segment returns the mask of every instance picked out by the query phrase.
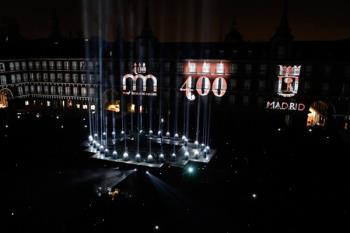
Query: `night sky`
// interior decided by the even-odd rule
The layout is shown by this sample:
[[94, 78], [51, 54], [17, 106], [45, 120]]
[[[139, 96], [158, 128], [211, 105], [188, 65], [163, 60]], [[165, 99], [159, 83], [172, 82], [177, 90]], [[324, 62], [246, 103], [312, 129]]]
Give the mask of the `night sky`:
[[[238, 29], [246, 41], [265, 41], [270, 39], [279, 23], [281, 15], [282, 0], [187, 0], [149, 0], [150, 19], [152, 30], [159, 39], [166, 42], [179, 41], [221, 41], [226, 33], [230, 30], [233, 20], [236, 19]], [[96, 35], [98, 21], [96, 3], [90, 0], [62, 0], [58, 1], [40, 0], [6, 0], [1, 2], [0, 17], [11, 17], [16, 18], [19, 24], [21, 34], [27, 38], [39, 38], [48, 36], [51, 21], [52, 9], [56, 7], [62, 33], [66, 36], [78, 36], [83, 30], [83, 1], [87, 2], [87, 14], [89, 29], [88, 35]], [[289, 22], [296, 40], [328, 40], [350, 38], [350, 27], [349, 0], [320, 1], [316, 0], [291, 0], [289, 4]], [[94, 1], [103, 3], [102, 11], [104, 16], [103, 23], [108, 30], [105, 35], [110, 40], [114, 39], [118, 18], [123, 22], [125, 39], [131, 39], [138, 35], [141, 30], [144, 11], [144, 0], [126, 0], [110, 1]]]

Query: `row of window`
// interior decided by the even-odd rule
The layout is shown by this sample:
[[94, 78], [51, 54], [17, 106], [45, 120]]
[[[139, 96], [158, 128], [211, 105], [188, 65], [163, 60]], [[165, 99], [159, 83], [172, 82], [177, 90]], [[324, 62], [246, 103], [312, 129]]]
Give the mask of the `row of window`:
[[37, 70], [81, 70], [83, 71], [88, 69], [91, 70], [98, 67], [98, 63], [93, 61], [49, 61], [43, 60], [45, 61], [28, 61], [8, 62], [7, 64], [3, 62], [0, 62], [0, 72], [11, 71], [16, 71]]
[[87, 97], [89, 93], [90, 98], [91, 96], [92, 98], [95, 94], [95, 89], [92, 87], [88, 88], [84, 87], [76, 87], [64, 86], [66, 87], [60, 86], [43, 86], [37, 85], [39, 86], [30, 85], [32, 86], [21, 86], [17, 87], [18, 94], [19, 96], [33, 94], [57, 95], [64, 95], [69, 96], [73, 95], [74, 96], [78, 96]]
[[[53, 101], [55, 102], [52, 102], [49, 100], [46, 101], [46, 106], [49, 107], [53, 104], [57, 106], [57, 105], [61, 105], [63, 107], [74, 107], [73, 102], [72, 100], [63, 100], [59, 102]], [[75, 103], [75, 107], [78, 109], [82, 108], [83, 109], [88, 109], [88, 104]], [[29, 100], [25, 100], [24, 104], [26, 105], [24, 106], [28, 106], [30, 105], [30, 101]], [[96, 108], [96, 106], [94, 105], [90, 105], [90, 109], [93, 110], [97, 109]], [[32, 103], [33, 103], [34, 105], [38, 103], [37, 102], [35, 99]], [[40, 101], [39, 104], [41, 103], [42, 106], [43, 102]]]
[[[10, 77], [11, 84], [31, 81], [29, 82], [56, 82], [77, 83], [94, 83], [95, 81], [95, 75], [91, 74], [87, 75], [85, 74], [81, 74], [73, 73], [75, 74], [65, 73], [66, 74], [61, 73], [55, 74], [57, 73], [22, 73], [24, 74], [19, 73], [17, 74], [11, 74]], [[0, 75], [0, 79], [1, 85], [5, 85], [10, 83], [7, 80], [6, 75]]]

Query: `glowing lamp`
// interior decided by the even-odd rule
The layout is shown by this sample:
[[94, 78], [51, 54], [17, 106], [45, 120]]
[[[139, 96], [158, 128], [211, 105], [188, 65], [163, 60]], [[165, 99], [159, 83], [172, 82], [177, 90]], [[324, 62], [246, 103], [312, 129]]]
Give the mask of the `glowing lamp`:
[[125, 160], [128, 159], [128, 154], [129, 153], [125, 152], [123, 153], [123, 157]]

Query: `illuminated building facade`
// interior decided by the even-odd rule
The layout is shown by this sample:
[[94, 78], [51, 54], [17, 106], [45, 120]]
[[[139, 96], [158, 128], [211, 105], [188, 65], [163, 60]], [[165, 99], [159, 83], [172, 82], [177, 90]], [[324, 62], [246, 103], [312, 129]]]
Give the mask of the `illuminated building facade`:
[[[303, 42], [294, 40], [287, 19], [287, 13], [284, 9], [280, 25], [269, 42], [244, 42], [239, 32], [233, 28], [227, 35], [224, 41], [215, 43], [160, 43], [152, 33], [147, 22], [140, 36], [133, 41], [125, 41], [119, 33], [115, 42], [107, 42], [96, 39], [61, 39], [57, 30], [52, 32], [49, 40], [27, 40], [2, 41], [0, 48], [0, 108], [11, 107], [11, 98], [17, 108], [36, 106], [47, 108], [80, 109], [89, 114], [91, 141], [98, 140], [98, 151], [107, 149], [109, 154], [127, 160], [129, 155], [124, 152], [132, 150], [134, 155], [140, 154], [141, 150], [125, 143], [125, 137], [131, 140], [139, 141], [142, 137], [149, 141], [169, 142], [167, 148], [157, 148], [157, 155], [160, 159], [163, 149], [172, 155], [176, 146], [190, 143], [192, 147], [210, 150], [210, 131], [215, 130], [218, 117], [225, 115], [230, 124], [235, 124], [239, 127], [266, 125], [279, 126], [326, 126], [338, 123], [337, 127], [347, 128], [350, 112], [349, 98], [350, 92], [350, 41]], [[149, 157], [149, 145], [145, 145], [146, 160], [155, 160], [153, 154]], [[119, 143], [124, 143], [122, 150], [118, 151], [113, 147]], [[142, 156], [136, 156], [134, 160], [142, 160]], [[98, 44], [102, 44], [102, 53], [98, 48]]]

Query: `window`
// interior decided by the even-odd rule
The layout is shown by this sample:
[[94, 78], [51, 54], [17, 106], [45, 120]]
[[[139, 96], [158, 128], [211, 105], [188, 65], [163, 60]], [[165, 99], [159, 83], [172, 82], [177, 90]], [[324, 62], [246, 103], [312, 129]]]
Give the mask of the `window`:
[[341, 91], [342, 96], [343, 95], [348, 95], [350, 88], [348, 87], [350, 87], [348, 83], [343, 83]]
[[57, 61], [56, 64], [57, 70], [61, 70], [62, 68], [62, 62], [61, 61]]
[[330, 65], [326, 65], [324, 68], [324, 71], [326, 76], [330, 76], [332, 71], [332, 67]]
[[73, 82], [76, 83], [78, 82], [78, 74], [73, 74]]
[[264, 103], [264, 97], [260, 96], [258, 96], [257, 100], [257, 104], [260, 106], [262, 106]]
[[1, 85], [6, 85], [7, 83], [6, 76], [5, 75], [1, 75], [0, 77], [1, 83]]
[[48, 73], [43, 73], [43, 80], [44, 82], [48, 82]]
[[261, 66], [260, 64], [260, 75], [265, 75], [267, 72], [267, 65], [266, 64], [262, 64]]
[[310, 90], [310, 86], [309, 82], [305, 82], [304, 85], [304, 93], [306, 93]]
[[88, 68], [89, 70], [93, 70], [94, 68], [94, 63], [91, 61], [89, 61], [88, 64]]
[[41, 62], [37, 61], [35, 63], [35, 68], [36, 70], [40, 70], [40, 63]]
[[89, 92], [90, 97], [93, 97], [95, 94], [95, 89], [92, 87], [90, 87]]
[[83, 86], [81, 89], [81, 95], [85, 97], [87, 93], [86, 90], [85, 86], [84, 88]]
[[19, 62], [15, 62], [15, 67], [16, 71], [20, 71], [20, 63]]
[[232, 74], [236, 74], [237, 72], [237, 68], [238, 68], [237, 64], [231, 64], [230, 67], [230, 73]]
[[21, 83], [21, 74], [16, 74], [17, 83]]
[[55, 69], [54, 62], [55, 61], [49, 61], [49, 66], [50, 70], [54, 70]]
[[4, 63], [0, 63], [0, 72], [4, 72], [6, 70], [5, 65]]
[[27, 68], [26, 63], [27, 62], [23, 61], [21, 62], [22, 70], [26, 70]]
[[51, 106], [51, 102], [49, 101], [47, 101], [47, 107], [50, 107]]
[[37, 90], [38, 94], [41, 94], [42, 90], [42, 88], [39, 84], [39, 86], [37, 86]]
[[23, 73], [23, 80], [24, 82], [28, 82], [28, 74], [27, 73]]
[[36, 73], [36, 78], [37, 82], [40, 82], [41, 80], [41, 73]]
[[306, 75], [309, 76], [311, 75], [313, 67], [311, 65], [307, 65], [305, 69]]
[[73, 61], [72, 64], [72, 68], [73, 70], [77, 70], [77, 61]]
[[249, 96], [243, 96], [243, 103], [244, 105], [248, 105], [249, 103]]
[[[179, 73], [183, 73], [183, 63], [179, 62], [178, 64], [177, 62], [177, 72]], [[191, 71], [190, 64], [189, 66], [189, 72], [195, 72], [195, 71]], [[194, 66], [195, 67], [195, 63]], [[195, 68], [193, 69], [195, 70]]]
[[251, 80], [244, 80], [244, 89], [246, 90], [250, 90], [251, 84]]
[[69, 61], [64, 61], [64, 68], [65, 70], [69, 70]]
[[49, 94], [49, 88], [46, 84], [44, 87], [44, 92], [46, 95]]
[[222, 63], [218, 63], [216, 66], [216, 73], [219, 74], [224, 74], [224, 64]]
[[235, 89], [237, 86], [237, 80], [233, 79], [230, 80], [230, 85], [232, 89]]
[[15, 74], [11, 74], [11, 83], [14, 83], [12, 84], [16, 83], [16, 78]]
[[86, 83], [86, 74], [81, 74], [81, 83]]
[[71, 91], [69, 86], [66, 86], [65, 89], [65, 94], [69, 96], [71, 93], [70, 94]]
[[[188, 72], [191, 73], [195, 73], [196, 71], [196, 64], [194, 63], [189, 62], [188, 65]], [[184, 67], [179, 64], [181, 63], [178, 63], [178, 67], [179, 71], [178, 72], [183, 72], [181, 71], [180, 70], [184, 69], [182, 68]]]
[[28, 64], [29, 69], [32, 70], [33, 70], [33, 62], [31, 61], [29, 61]]
[[322, 88], [322, 92], [324, 92], [324, 93], [329, 91], [329, 84], [327, 83], [322, 83], [322, 87], [320, 88]]
[[245, 68], [247, 74], [251, 74], [252, 72], [252, 64], [247, 64], [246, 63]]
[[84, 61], [80, 61], [79, 66], [80, 70], [85, 70], [86, 68], [86, 62]]
[[55, 95], [56, 93], [56, 87], [55, 86], [51, 86], [50, 89], [52, 95]]
[[32, 85], [31, 84], [30, 89], [31, 94], [35, 94], [35, 87], [36, 86]]
[[259, 90], [264, 90], [266, 85], [265, 81], [263, 80], [259, 80], [258, 85]]
[[58, 73], [57, 76], [57, 81], [59, 82], [63, 82], [63, 74], [62, 73]]
[[89, 74], [89, 81], [90, 83], [94, 83], [95, 82], [94, 75], [93, 74]]
[[25, 94], [28, 95], [29, 93], [29, 87], [27, 86], [25, 86], [24, 89]]
[[71, 74], [67, 73], [65, 75], [65, 82], [69, 83], [70, 81], [70, 75]]
[[47, 61], [42, 61], [42, 68], [43, 70], [47, 70]]
[[50, 82], [55, 82], [55, 73], [50, 73]]
[[10, 71], [13, 71], [14, 69], [14, 64], [15, 63], [11, 62], [9, 64]]
[[58, 95], [63, 95], [63, 87], [62, 86], [58, 86]]
[[85, 103], [82, 107], [83, 109], [87, 109], [88, 107]]
[[34, 73], [30, 73], [29, 75], [30, 77], [30, 81], [33, 82], [34, 82], [35, 77], [34, 79]]
[[[202, 68], [202, 72], [205, 73], [209, 73], [210, 71], [210, 64], [205, 62], [204, 61]], [[193, 72], [192, 70], [191, 72]]]
[[171, 68], [170, 62], [166, 62], [164, 68], [165, 68], [165, 72], [170, 72], [170, 66]]
[[77, 87], [73, 87], [73, 95], [76, 96], [78, 95], [78, 88]]

